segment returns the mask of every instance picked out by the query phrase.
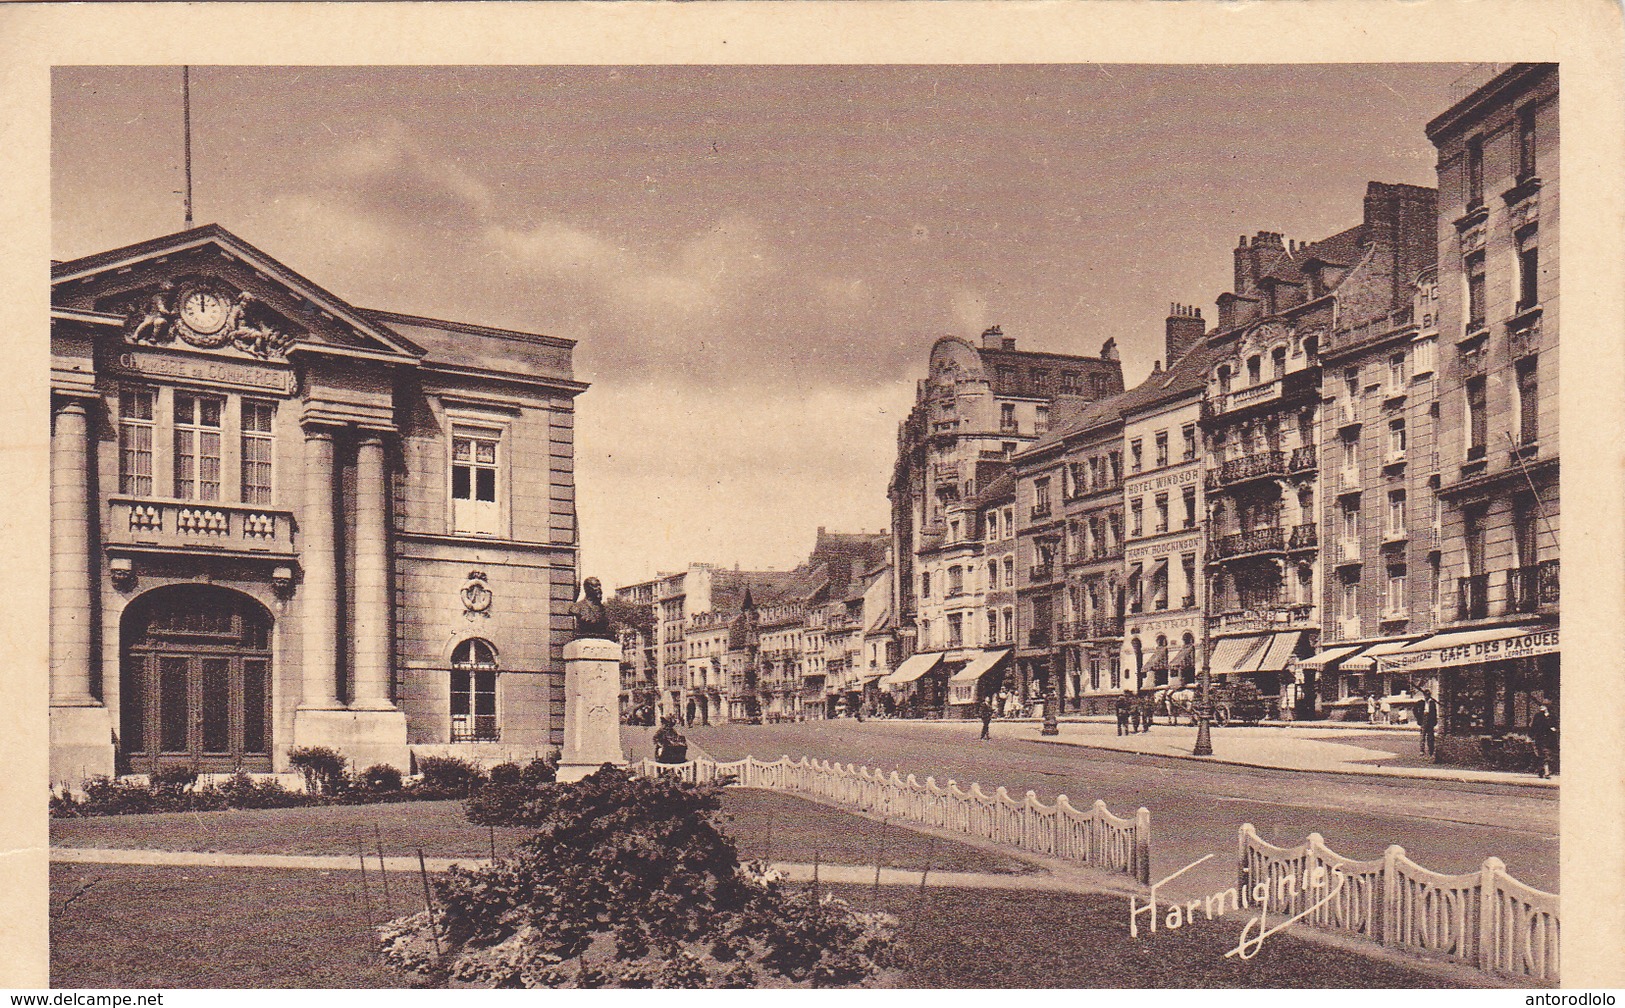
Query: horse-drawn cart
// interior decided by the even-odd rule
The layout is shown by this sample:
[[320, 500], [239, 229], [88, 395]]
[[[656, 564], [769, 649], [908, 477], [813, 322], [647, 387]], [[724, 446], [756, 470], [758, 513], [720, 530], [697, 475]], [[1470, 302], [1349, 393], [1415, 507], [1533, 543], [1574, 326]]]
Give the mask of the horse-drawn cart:
[[[1254, 684], [1246, 682], [1215, 682], [1212, 686], [1213, 724], [1220, 726], [1232, 723], [1257, 724], [1269, 714], [1269, 704]], [[1185, 687], [1166, 694], [1166, 707], [1173, 721], [1195, 725], [1201, 704], [1201, 694], [1199, 688]]]

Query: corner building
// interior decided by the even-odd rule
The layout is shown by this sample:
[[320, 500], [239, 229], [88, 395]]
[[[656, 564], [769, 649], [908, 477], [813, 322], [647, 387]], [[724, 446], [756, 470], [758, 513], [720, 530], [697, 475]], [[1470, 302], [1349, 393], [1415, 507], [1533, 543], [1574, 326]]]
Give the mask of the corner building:
[[454, 753], [484, 760], [524, 757], [562, 741], [562, 648], [577, 577], [573, 466], [573, 400], [586, 386], [573, 380], [570, 340], [357, 308], [216, 225], [211, 225], [52, 266], [52, 331], [50, 719], [52, 780], [57, 782], [178, 765], [214, 772], [283, 770], [294, 746], [333, 746], [358, 768], [382, 762], [407, 770], [414, 754]]
[[1504, 71], [1428, 124], [1427, 135], [1439, 151], [1438, 306], [1440, 389], [1439, 495], [1443, 502], [1443, 608], [1437, 634], [1387, 658], [1384, 664], [1409, 673], [1437, 673], [1442, 681], [1440, 761], [1477, 762], [1490, 757], [1507, 733], [1527, 729], [1538, 699], [1559, 703], [1560, 483], [1558, 386], [1559, 260], [1559, 76], [1556, 64], [1517, 64]]

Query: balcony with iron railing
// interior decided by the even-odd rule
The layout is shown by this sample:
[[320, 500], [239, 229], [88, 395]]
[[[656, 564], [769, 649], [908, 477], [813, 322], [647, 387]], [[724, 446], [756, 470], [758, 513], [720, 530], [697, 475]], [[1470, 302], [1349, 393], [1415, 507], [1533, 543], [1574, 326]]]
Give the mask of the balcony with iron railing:
[[1283, 380], [1278, 378], [1270, 381], [1227, 393], [1218, 393], [1207, 396], [1201, 402], [1200, 413], [1203, 420], [1273, 401], [1282, 397]]
[[1507, 570], [1507, 612], [1523, 614], [1537, 613], [1559, 605], [1560, 580], [1559, 561], [1553, 559], [1532, 566]]
[[1221, 600], [1218, 613], [1213, 619], [1214, 630], [1222, 631], [1263, 631], [1283, 630], [1314, 625], [1316, 607], [1313, 603], [1252, 599], [1247, 601]]
[[1278, 525], [1219, 537], [1212, 543], [1211, 558], [1215, 560], [1228, 560], [1257, 554], [1286, 552], [1285, 530]]
[[1292, 550], [1313, 549], [1318, 547], [1318, 531], [1316, 523], [1308, 523], [1292, 527], [1288, 548]]
[[1278, 477], [1286, 474], [1286, 454], [1276, 449], [1252, 454], [1224, 461], [1217, 469], [1217, 484], [1224, 487], [1257, 479]]
[[250, 505], [175, 501], [118, 496], [108, 498], [109, 525], [104, 542], [109, 546], [162, 551], [257, 554], [291, 556], [294, 552], [294, 524], [291, 512]]
[[1287, 470], [1290, 475], [1314, 470], [1317, 465], [1317, 455], [1315, 445], [1305, 445], [1292, 450], [1287, 463]]

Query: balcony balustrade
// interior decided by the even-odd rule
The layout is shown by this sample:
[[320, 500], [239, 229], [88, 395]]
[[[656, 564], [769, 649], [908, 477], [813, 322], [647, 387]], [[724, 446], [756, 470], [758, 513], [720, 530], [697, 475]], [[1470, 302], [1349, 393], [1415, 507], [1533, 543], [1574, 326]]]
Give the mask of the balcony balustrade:
[[1512, 613], [1535, 613], [1546, 607], [1558, 605], [1560, 588], [1559, 561], [1551, 560], [1532, 566], [1507, 570], [1507, 612]]
[[1284, 452], [1277, 450], [1257, 453], [1225, 461], [1218, 470], [1220, 485], [1229, 485], [1262, 478], [1277, 477], [1286, 474], [1286, 457]]
[[110, 525], [105, 542], [110, 546], [152, 547], [184, 551], [197, 550], [279, 554], [293, 554], [293, 517], [290, 512], [249, 505], [166, 501], [113, 496], [109, 499]]
[[1225, 604], [1225, 610], [1220, 612], [1214, 620], [1216, 628], [1223, 631], [1240, 630], [1271, 631], [1290, 628], [1294, 626], [1313, 624], [1316, 607], [1311, 603], [1299, 603], [1256, 599], [1240, 603], [1237, 608], [1234, 601]]
[[1206, 397], [1201, 404], [1201, 417], [1207, 419], [1279, 399], [1282, 394], [1283, 384], [1281, 378], [1225, 394], [1217, 394]]
[[1035, 583], [1045, 582], [1053, 580], [1055, 574], [1055, 570], [1053, 564], [1039, 564], [1031, 567], [1029, 573], [1029, 581]]
[[1285, 534], [1282, 527], [1273, 526], [1220, 537], [1213, 543], [1212, 552], [1213, 558], [1220, 560], [1252, 554], [1285, 551]]
[[1288, 460], [1287, 469], [1289, 475], [1314, 470], [1317, 465], [1317, 457], [1316, 448], [1311, 445], [1294, 448]]
[[1293, 550], [1317, 548], [1318, 544], [1317, 523], [1308, 523], [1293, 527], [1289, 542], [1289, 549]]

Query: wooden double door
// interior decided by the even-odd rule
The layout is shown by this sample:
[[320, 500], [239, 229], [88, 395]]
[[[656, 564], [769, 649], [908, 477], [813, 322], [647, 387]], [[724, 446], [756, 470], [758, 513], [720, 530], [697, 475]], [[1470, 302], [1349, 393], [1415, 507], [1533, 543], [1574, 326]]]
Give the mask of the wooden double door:
[[119, 754], [130, 772], [149, 772], [170, 765], [191, 767], [206, 772], [270, 770], [271, 741], [271, 616], [258, 602], [238, 593], [208, 585], [177, 585], [155, 590], [132, 604], [123, 621]]

